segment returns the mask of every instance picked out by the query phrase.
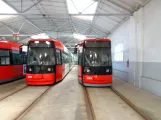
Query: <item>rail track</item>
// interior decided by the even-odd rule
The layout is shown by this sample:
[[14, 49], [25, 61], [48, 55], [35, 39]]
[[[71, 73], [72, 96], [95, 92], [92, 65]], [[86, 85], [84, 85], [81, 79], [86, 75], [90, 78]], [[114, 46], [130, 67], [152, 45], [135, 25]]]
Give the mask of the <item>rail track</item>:
[[21, 88], [16, 90], [17, 91], [12, 92], [5, 96], [0, 98], [0, 102], [1, 101], [17, 93], [28, 87], [27, 85]]
[[111, 90], [116, 94], [124, 101], [132, 108], [141, 116], [146, 120], [153, 120], [148, 117], [137, 107], [130, 101], [116, 90], [115, 89], [111, 87]]
[[49, 86], [41, 95], [32, 102], [32, 104], [31, 104], [23, 111], [17, 116], [15, 120], [20, 120], [34, 107], [48, 92], [48, 90], [49, 92], [52, 87], [53, 86]]
[[91, 101], [89, 94], [89, 93], [86, 87], [83, 87], [84, 96], [86, 107], [88, 118], [88, 120], [96, 120], [96, 119], [93, 107]]
[[[88, 88], [83, 86], [84, 97], [85, 101], [86, 107], [87, 112], [88, 120], [96, 120], [96, 114], [94, 113], [94, 109], [92, 105], [91, 99], [88, 91]], [[114, 89], [111, 87], [110, 89], [124, 101], [133, 109], [144, 119], [147, 120], [152, 120], [150, 119], [145, 115], [143, 114], [145, 113], [141, 113], [143, 112], [139, 110], [133, 103], [128, 100], [118, 92]]]
[[[31, 104], [23, 111], [17, 116], [15, 120], [20, 120], [24, 118], [22, 117], [26, 117], [25, 116], [37, 103], [49, 92], [52, 87], [52, 85], [50, 85], [41, 95], [32, 102], [32, 104]], [[65, 75], [63, 79], [65, 78], [72, 69], [74, 66], [71, 68], [70, 68], [69, 72]], [[56, 85], [55, 83], [54, 85]], [[59, 82], [58, 81], [58, 83], [59, 83]]]

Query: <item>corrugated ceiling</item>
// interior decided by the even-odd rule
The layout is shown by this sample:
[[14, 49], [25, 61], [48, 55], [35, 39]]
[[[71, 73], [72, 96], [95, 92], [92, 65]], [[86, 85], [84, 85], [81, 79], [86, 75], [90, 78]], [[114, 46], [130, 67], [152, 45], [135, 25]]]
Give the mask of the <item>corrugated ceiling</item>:
[[[98, 2], [98, 3], [95, 14], [88, 14], [84, 16], [94, 16], [92, 21], [88, 20], [85, 20], [80, 18], [80, 14], [69, 14], [68, 12], [67, 1], [65, 0], [1, 0], [3, 1], [11, 7], [17, 12], [14, 17], [7, 19], [0, 20], [0, 34], [1, 38], [6, 39], [11, 39], [12, 32], [18, 32], [19, 30], [20, 37], [19, 41], [22, 42], [27, 42], [29, 36], [42, 33], [47, 33], [50, 37], [61, 40], [67, 47], [74, 47], [74, 45], [80, 40], [78, 40], [73, 37], [73, 33], [83, 34], [87, 36], [88, 37], [107, 37], [110, 32], [112, 31], [121, 23], [135, 11], [149, 1], [150, 0], [93, 0], [93, 2]], [[72, 0], [72, 2], [76, 1], [77, 0]], [[87, 9], [90, 8], [88, 5]]]

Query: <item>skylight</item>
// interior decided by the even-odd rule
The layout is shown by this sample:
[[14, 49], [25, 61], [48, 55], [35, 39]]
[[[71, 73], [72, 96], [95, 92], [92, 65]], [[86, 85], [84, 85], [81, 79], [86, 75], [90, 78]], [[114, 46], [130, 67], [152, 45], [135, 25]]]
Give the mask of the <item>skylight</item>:
[[[69, 14], [80, 14], [78, 13], [85, 14], [95, 14], [98, 2], [96, 2], [93, 0], [67, 0]], [[92, 20], [94, 16], [85, 16], [81, 15], [83, 16], [75, 16], [78, 18], [90, 20]]]
[[[5, 13], [3, 14], [8, 13], [18, 13], [14, 10], [9, 6], [1, 0], [0, 1], [0, 13]], [[12, 15], [0, 15], [0, 19], [6, 19], [4, 18], [15, 17]]]

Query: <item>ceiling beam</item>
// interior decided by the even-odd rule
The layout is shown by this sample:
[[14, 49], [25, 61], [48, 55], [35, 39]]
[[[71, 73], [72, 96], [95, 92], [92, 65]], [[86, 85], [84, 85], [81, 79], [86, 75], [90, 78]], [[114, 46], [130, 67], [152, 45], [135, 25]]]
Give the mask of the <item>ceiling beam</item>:
[[18, 31], [18, 34], [24, 25], [26, 21], [24, 21], [20, 27]]
[[128, 17], [126, 18], [121, 22], [117, 25], [110, 31], [109, 35], [112, 33], [122, 25], [131, 17]]
[[135, 10], [133, 8], [126, 4], [118, 0], [105, 0], [108, 2], [121, 8], [131, 13], [133, 13]]
[[29, 10], [35, 6], [39, 3], [43, 1], [44, 0], [40, 0], [38, 1], [32, 5], [22, 12], [23, 13], [27, 12]]
[[21, 13], [23, 9], [23, 0], [21, 0]]
[[148, 4], [148, 3], [152, 1], [153, 0], [146, 0], [143, 4], [142, 3], [140, 7], [138, 7], [139, 10], [142, 6], [143, 7]]
[[14, 33], [14, 31], [7, 25], [3, 23], [0, 23], [4, 25], [2, 26], [5, 26], [10, 32]]
[[[11, 4], [5, 0], [1, 0], [4, 2], [17, 12], [18, 15], [21, 11], [19, 10]], [[23, 15], [22, 15], [26, 20], [28, 22], [40, 31], [43, 32], [43, 30], [39, 28], [39, 27], [29, 20]]]
[[[12, 35], [14, 33], [20, 32], [20, 27], [19, 29], [15, 28], [12, 27], [12, 26], [5, 23], [1, 21], [0, 23], [4, 26], [1, 26], [1, 27], [5, 26], [11, 33], [10, 35]], [[21, 32], [22, 34], [26, 34], [26, 32]], [[22, 27], [23, 27], [23, 26], [22, 25]], [[12, 29], [11, 30], [11, 28], [12, 28]], [[2, 34], [2, 36], [3, 36], [3, 35]]]
[[27, 19], [28, 24], [29, 23], [40, 31], [43, 32], [45, 32], [33, 23]]
[[[50, 17], [50, 16], [45, 13], [47, 13], [43, 6], [38, 2], [37, 5], [39, 6], [36, 6], [39, 11], [40, 11], [41, 15], [43, 15], [43, 17], [48, 21], [46, 22], [50, 22], [50, 23], [54, 28], [57, 27], [53, 21]], [[33, 0], [32, 1], [33, 3]], [[44, 15], [45, 15], [45, 16], [44, 17]]]
[[[92, 29], [92, 26], [95, 20], [98, 16], [94, 16], [92, 22], [91, 20], [90, 26], [88, 30], [88, 33], [89, 35]], [[96, 8], [96, 12], [94, 12], [98, 14], [98, 9], [101, 2], [101, 0], [99, 0]]]
[[88, 6], [80, 12], [78, 13], [81, 13], [88, 9], [89, 8], [95, 3], [97, 2], [95, 1], [93, 2]]
[[[130, 15], [129, 17], [127, 17], [121, 22], [110, 31], [109, 36], [111, 34], [123, 24], [129, 19], [130, 19]], [[153, 0], [147, 0], [137, 9], [141, 9], [140, 8], [145, 6], [146, 5]], [[134, 12], [135, 12], [135, 11], [134, 10]]]
[[[94, 14], [67, 14], [70, 16], [129, 16], [132, 14], [123, 13], [117, 14], [113, 13], [105, 14], [101, 13], [97, 14], [98, 13]], [[41, 14], [27, 13], [0, 13], [0, 15], [9, 15], [22, 16], [28, 15], [39, 16], [43, 16], [44, 17], [48, 15], [51, 16], [56, 16], [52, 14], [46, 14], [48, 13]], [[59, 14], [61, 16], [65, 14]]]
[[79, 11], [74, 2], [72, 1], [74, 0], [71, 0], [71, 1], [73, 5], [79, 14]]
[[[12, 37], [14, 35], [10, 34], [0, 34], [1, 38], [2, 36], [7, 37]], [[30, 35], [26, 34], [20, 34], [19, 37], [29, 37], [34, 35], [35, 34]]]
[[54, 32], [59, 30], [61, 28], [65, 26], [69, 21], [67, 21], [65, 22], [54, 30]]

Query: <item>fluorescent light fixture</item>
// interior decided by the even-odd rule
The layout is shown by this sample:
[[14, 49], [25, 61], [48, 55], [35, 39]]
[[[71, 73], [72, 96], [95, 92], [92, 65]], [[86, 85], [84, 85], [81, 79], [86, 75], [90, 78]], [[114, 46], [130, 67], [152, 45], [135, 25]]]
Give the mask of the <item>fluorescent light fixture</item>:
[[67, 0], [67, 2], [69, 14], [77, 14], [82, 13], [82, 16], [76, 16], [74, 17], [86, 20], [93, 20], [93, 17], [95, 16], [83, 16], [83, 14], [95, 14], [98, 3], [99, 2], [95, 2], [92, 0]]
[[[5, 13], [3, 14], [8, 13], [18, 13], [14, 10], [4, 2], [1, 0], [0, 1], [0, 13]], [[12, 15], [0, 15], [0, 19], [10, 18], [11, 17], [15, 17]]]
[[74, 33], [73, 35], [75, 39], [77, 39], [82, 40], [87, 38], [85, 35], [77, 34]]
[[44, 33], [41, 34], [36, 35], [30, 37], [33, 39], [48, 39], [50, 37]]

